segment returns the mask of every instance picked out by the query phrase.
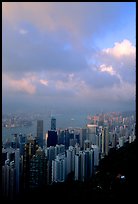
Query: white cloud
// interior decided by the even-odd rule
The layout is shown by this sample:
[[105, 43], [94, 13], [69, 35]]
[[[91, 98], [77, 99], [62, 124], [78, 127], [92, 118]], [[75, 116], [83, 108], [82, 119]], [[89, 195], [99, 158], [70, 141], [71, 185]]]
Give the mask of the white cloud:
[[100, 65], [99, 70], [101, 72], [107, 72], [108, 74], [116, 76], [120, 81], [122, 84], [123, 82], [121, 75], [114, 70], [112, 66], [106, 66], [105, 64], [101, 64], [103, 65]]
[[46, 80], [40, 79], [40, 83], [46, 86], [48, 86], [48, 80]]
[[101, 66], [100, 64], [99, 71], [104, 72], [106, 72], [112, 75], [115, 75], [115, 71], [114, 71], [112, 66], [107, 66], [104, 64], [102, 64]]
[[114, 43], [114, 47], [112, 48], [108, 48], [103, 50], [103, 52], [109, 55], [113, 55], [115, 57], [119, 58], [123, 56], [129, 56], [134, 55], [134, 57], [136, 53], [136, 49], [129, 40], [125, 39], [123, 41], [119, 43], [119, 42]]
[[[131, 83], [135, 83], [135, 71], [136, 67], [135, 63], [136, 53], [136, 47], [132, 45], [132, 43], [128, 40], [125, 39], [121, 42], [116, 42], [113, 47], [107, 48], [101, 51], [100, 50], [93, 54], [89, 60], [89, 66], [92, 71], [92, 75], [94, 72], [94, 76], [97, 75], [96, 72], [107, 73], [112, 76], [111, 80], [115, 80], [115, 76], [116, 77], [119, 79], [120, 83], [124, 83], [127, 82], [133, 84]], [[99, 84], [103, 82], [101, 81], [99, 81]], [[118, 84], [118, 80], [116, 80], [115, 83], [117, 82]], [[101, 79], [104, 79], [104, 75], [103, 73], [103, 78]], [[105, 86], [107, 84], [109, 84], [105, 82]], [[110, 80], [109, 77], [108, 75], [108, 79]]]

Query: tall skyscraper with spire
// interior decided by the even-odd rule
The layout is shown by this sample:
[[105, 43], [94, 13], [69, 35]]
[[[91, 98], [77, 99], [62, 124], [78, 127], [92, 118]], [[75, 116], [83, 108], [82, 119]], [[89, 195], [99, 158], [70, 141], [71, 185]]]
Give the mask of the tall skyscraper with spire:
[[51, 130], [54, 130], [55, 132], [56, 128], [56, 120], [53, 116], [51, 119]]
[[52, 146], [56, 146], [56, 145], [58, 142], [57, 134], [56, 127], [56, 119], [53, 117], [51, 117], [51, 130], [48, 131], [47, 146], [48, 147]]
[[43, 120], [37, 120], [37, 140], [38, 144], [42, 149], [43, 147]]

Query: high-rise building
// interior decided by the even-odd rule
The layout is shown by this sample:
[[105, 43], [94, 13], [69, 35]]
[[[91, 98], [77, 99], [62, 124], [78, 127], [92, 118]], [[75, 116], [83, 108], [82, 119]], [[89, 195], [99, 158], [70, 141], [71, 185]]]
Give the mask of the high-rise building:
[[56, 130], [56, 120], [53, 116], [51, 119], [51, 130]]
[[38, 144], [42, 149], [43, 147], [43, 120], [37, 120], [37, 140]]
[[91, 144], [89, 140], [85, 140], [84, 142], [84, 146], [83, 149], [86, 150], [86, 149], [91, 147]]
[[64, 135], [65, 141], [65, 146], [67, 150], [69, 146], [69, 144], [70, 134], [68, 129], [65, 129]]
[[52, 160], [52, 182], [64, 182], [66, 178], [66, 159], [65, 154], [60, 154], [58, 155], [57, 155], [55, 160]]
[[59, 130], [58, 133], [58, 144], [65, 144], [65, 131], [63, 130]]
[[19, 148], [15, 150], [15, 165], [16, 177], [15, 175], [16, 183], [16, 192], [18, 195], [20, 188], [20, 152]]
[[3, 148], [2, 149], [2, 165], [3, 167], [7, 158], [7, 150]]
[[91, 149], [87, 149], [86, 151], [85, 149], [84, 156], [85, 154], [84, 161], [84, 180], [90, 179], [91, 175], [92, 177], [93, 167], [93, 161], [94, 163], [93, 154], [93, 150]]
[[125, 137], [121, 136], [123, 137], [119, 137], [119, 147], [122, 147], [124, 145]]
[[4, 196], [9, 196], [9, 183], [10, 169], [9, 165], [10, 163], [9, 159], [8, 158], [5, 162], [5, 164], [6, 165], [2, 166], [2, 188], [3, 192], [2, 192]]
[[60, 154], [61, 156], [61, 154], [65, 154], [65, 145], [60, 144], [62, 145], [51, 146], [47, 148], [46, 148], [45, 152], [48, 160], [47, 173], [47, 184], [51, 184], [52, 180], [52, 161], [56, 159], [56, 156]]
[[96, 145], [92, 145], [92, 148], [94, 152], [94, 166], [98, 166], [99, 164], [99, 147]]
[[84, 181], [88, 179], [92, 176], [93, 170], [93, 150], [88, 148], [88, 149], [84, 151], [80, 151], [79, 153], [75, 155], [75, 180], [77, 180]]
[[85, 155], [84, 151], [80, 151], [79, 153], [75, 155], [75, 180], [77, 180], [84, 181], [85, 173]]
[[108, 155], [109, 149], [109, 132], [108, 127], [105, 127], [105, 154]]
[[2, 195], [10, 198], [11, 200], [15, 194], [15, 176], [16, 176], [15, 172], [14, 161], [12, 161], [10, 162], [8, 158], [5, 162], [5, 164], [6, 165], [2, 166]]
[[41, 147], [39, 147], [36, 151], [35, 156], [34, 154], [30, 161], [30, 165], [29, 174], [30, 175], [29, 180], [29, 186], [31, 189], [36, 187], [40, 187], [46, 184], [47, 176], [47, 160], [45, 156], [44, 149], [43, 151]]
[[108, 155], [109, 147], [109, 138], [108, 127], [103, 127], [102, 130], [102, 156]]
[[29, 175], [30, 161], [33, 156], [36, 152], [37, 148], [38, 150], [38, 145], [36, 145], [36, 140], [34, 139], [28, 139], [28, 140], [24, 147], [24, 152], [22, 160], [22, 164], [23, 170], [22, 168], [23, 174], [23, 183], [22, 181], [23, 188], [26, 192], [27, 191], [29, 187]]
[[75, 158], [75, 148], [73, 146], [69, 146], [69, 149], [66, 150], [67, 158], [67, 174], [70, 174], [68, 173], [74, 172]]
[[86, 140], [87, 130], [86, 128], [82, 128], [80, 131], [80, 146], [82, 150], [84, 147], [84, 141]]
[[65, 145], [61, 144], [62, 145], [56, 145], [55, 148], [55, 155], [57, 155], [61, 153], [65, 153]]
[[[16, 187], [15, 179], [16, 175], [15, 164], [13, 160], [11, 163], [10, 161], [10, 187], [9, 185], [10, 189], [10, 198], [12, 199], [15, 195], [15, 185]], [[17, 193], [18, 195], [18, 192]]]
[[15, 150], [12, 148], [8, 148], [6, 149], [7, 151], [7, 160], [8, 158], [10, 162], [14, 160], [15, 158]]
[[87, 124], [87, 129], [88, 133], [87, 138], [90, 142], [90, 143], [95, 145], [96, 143], [96, 131], [97, 125], [91, 124]]
[[29, 155], [29, 143], [28, 143], [26, 144], [25, 144], [24, 148], [23, 163], [23, 182], [22, 186], [23, 184], [23, 188], [26, 192], [28, 190], [29, 184], [29, 164], [31, 155]]
[[20, 155], [23, 155], [24, 153], [24, 148], [26, 141], [26, 136], [24, 134], [24, 137], [21, 133], [19, 136], [19, 143]]
[[46, 151], [46, 155], [48, 160], [47, 175], [47, 184], [51, 184], [52, 172], [52, 160], [56, 159], [55, 158], [55, 147], [53, 146], [51, 146], [47, 148]]
[[47, 147], [54, 146], [56, 146], [57, 142], [57, 132], [53, 130], [49, 131], [48, 132], [47, 145]]

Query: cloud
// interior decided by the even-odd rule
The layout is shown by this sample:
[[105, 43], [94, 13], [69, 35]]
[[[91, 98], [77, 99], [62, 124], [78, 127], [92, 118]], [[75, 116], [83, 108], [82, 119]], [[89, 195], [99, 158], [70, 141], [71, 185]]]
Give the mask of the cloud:
[[113, 101], [115, 102], [116, 101], [120, 101], [120, 104], [122, 100], [123, 101], [135, 100], [135, 86], [134, 84], [130, 84], [126, 82], [122, 82], [124, 83], [116, 84], [112, 87], [110, 89], [106, 88], [101, 89], [101, 95], [103, 99], [106, 99], [106, 101], [111, 101], [109, 102]]
[[112, 75], [115, 75], [115, 71], [114, 71], [112, 66], [107, 66], [104, 64], [102, 64], [101, 66], [100, 64], [99, 71], [104, 72], [106, 72]]
[[55, 86], [57, 90], [61, 91], [65, 91], [64, 90], [68, 93], [68, 92], [73, 94], [71, 95], [74, 96], [78, 95], [81, 91], [81, 90], [85, 88], [85, 85], [83, 81], [76, 76], [74, 76], [76, 75], [72, 73], [68, 75], [66, 79], [66, 81], [58, 80], [55, 82]]
[[123, 83], [122, 78], [119, 73], [118, 73], [114, 70], [112, 66], [106, 66], [105, 64], [101, 64], [103, 65], [100, 65], [99, 70], [101, 72], [105, 72], [111, 75], [113, 75], [117, 77], [121, 83]]
[[[96, 71], [97, 72], [103, 73], [103, 76], [107, 76], [105, 74], [111, 75], [113, 78], [113, 76], [119, 79], [120, 83], [122, 83], [122, 81], [130, 83], [135, 83], [135, 79], [136, 63], [135, 58], [136, 60], [136, 47], [132, 45], [132, 43], [128, 40], [125, 39], [120, 42], [116, 42], [113, 47], [106, 48], [102, 50], [98, 50], [94, 53], [95, 52], [92, 53], [90, 58], [88, 58], [88, 65], [93, 73], [95, 73], [94, 76], [96, 75]], [[115, 83], [115, 79], [112, 78], [112, 79]]]
[[[26, 21], [33, 25], [42, 32], [58, 32], [62, 30], [67, 38], [71, 39], [75, 45], [76, 43], [79, 48], [79, 43], [81, 43], [80, 38], [86, 37], [85, 35], [90, 37], [94, 35], [100, 34], [100, 30], [104, 36], [105, 31], [104, 27], [105, 23], [110, 29], [115, 26], [119, 26], [117, 19], [121, 20], [120, 16], [122, 15], [120, 8], [124, 9], [123, 5], [121, 6], [116, 3], [113, 7], [108, 3], [86, 2], [46, 2], [3, 2], [2, 4], [3, 16], [3, 20], [5, 20], [10, 24], [18, 26], [22, 21]], [[116, 19], [113, 26], [112, 20]]]
[[40, 83], [46, 86], [48, 86], [48, 80], [46, 80], [40, 79]]
[[119, 43], [120, 42], [117, 42], [115, 43], [113, 48], [108, 48], [103, 50], [103, 52], [104, 52], [109, 55], [113, 55], [115, 57], [119, 58], [125, 56], [135, 56], [136, 50], [136, 48], [132, 45], [130, 41], [126, 39], [123, 40], [123, 41]]
[[120, 42], [116, 42], [114, 45], [114, 47], [105, 49], [102, 51], [104, 54], [101, 58], [102, 61], [109, 65], [113, 67], [116, 74], [116, 75], [124, 81], [126, 81], [130, 83], [134, 83], [135, 79], [136, 61], [136, 47], [132, 45], [132, 43], [128, 40], [124, 39], [124, 40]]
[[27, 78], [25, 80], [25, 78], [17, 80], [12, 78], [12, 77], [9, 76], [4, 74], [3, 77], [3, 86], [5, 89], [5, 93], [6, 91], [8, 95], [8, 91], [19, 92], [21, 92], [29, 94], [34, 94], [36, 91], [36, 87], [31, 83], [31, 79]]
[[97, 88], [86, 86], [85, 89], [80, 89], [80, 94], [78, 99], [81, 103], [82, 102], [84, 101], [85, 103], [90, 105], [90, 103], [95, 104], [101, 104], [101, 106], [106, 104], [110, 104], [110, 106], [113, 106], [116, 102], [122, 104], [126, 102], [135, 101], [135, 95], [136, 89], [135, 84], [130, 84], [126, 82], [125, 82], [118, 84], [114, 84], [113, 86], [109, 88], [110, 87], [103, 87]]
[[[135, 56], [136, 49], [132, 43], [131, 38], [126, 38], [127, 35], [116, 37], [116, 31], [120, 34], [120, 30], [126, 31], [126, 25], [129, 26], [127, 17], [132, 22], [132, 17], [127, 15], [131, 7], [126, 7], [126, 3], [119, 3], [86, 2], [72, 3], [68, 2], [64, 3], [60, 2], [26, 2], [2, 2], [3, 28], [3, 57], [2, 63], [3, 81], [3, 92], [6, 99], [8, 94], [18, 102], [19, 97], [25, 103], [33, 105], [35, 103], [39, 106], [40, 102], [47, 105], [53, 103], [56, 107], [66, 108], [66, 104], [71, 107], [79, 108], [81, 104], [86, 108], [90, 109], [99, 103], [99, 107], [105, 104], [108, 108], [110, 104], [120, 103], [120, 107], [134, 99], [135, 93]], [[103, 42], [101, 49], [97, 48], [97, 43], [100, 37]], [[112, 38], [107, 47], [104, 39], [105, 39]]]
[[24, 38], [20, 35], [14, 29], [10, 27], [6, 27], [3, 31], [3, 70], [11, 73], [16, 72], [15, 76], [16, 75], [19, 74], [19, 76], [24, 74], [24, 73], [29, 71], [34, 72], [32, 71], [39, 72], [45, 70], [45, 71], [50, 70], [67, 72], [72, 70], [73, 71], [77, 71], [86, 67], [87, 67], [87, 63], [86, 62], [84, 53], [77, 50], [73, 48], [71, 49], [66, 49], [65, 51], [64, 47], [67, 43], [66, 40], [57, 39], [56, 37], [49, 34], [50, 33], [42, 35], [36, 31], [28, 31], [29, 34]]

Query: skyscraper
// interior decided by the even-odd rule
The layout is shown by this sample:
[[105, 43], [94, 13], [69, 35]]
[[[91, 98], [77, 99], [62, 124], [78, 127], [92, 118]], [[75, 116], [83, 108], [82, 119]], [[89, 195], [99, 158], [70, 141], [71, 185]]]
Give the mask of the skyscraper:
[[16, 177], [15, 175], [16, 183], [16, 193], [18, 194], [19, 193], [20, 181], [20, 149], [19, 148], [15, 150], [15, 163]]
[[52, 182], [64, 182], [66, 178], [66, 159], [65, 154], [59, 154], [57, 155], [55, 160], [52, 160]]
[[92, 147], [94, 154], [94, 163], [93, 161], [94, 165], [94, 166], [98, 166], [99, 164], [99, 147], [96, 145], [92, 145]]
[[96, 144], [96, 131], [97, 125], [91, 124], [87, 124], [87, 126], [88, 136], [87, 136], [89, 141], [90, 141], [91, 144]]
[[42, 149], [43, 147], [43, 120], [37, 120], [37, 140], [38, 144]]
[[109, 138], [108, 131], [108, 127], [103, 127], [102, 130], [102, 154], [103, 156], [108, 155], [109, 147]]
[[69, 146], [69, 149], [66, 150], [67, 160], [67, 174], [72, 173], [70, 172], [74, 172], [75, 158], [75, 148], [73, 146]]
[[56, 146], [57, 142], [57, 132], [52, 130], [50, 131], [48, 131], [47, 145], [47, 147], [54, 146]]
[[87, 150], [83, 151], [79, 151], [79, 153], [77, 154], [75, 154], [75, 180], [77, 180], [84, 181], [88, 179], [92, 176], [93, 168], [93, 150], [88, 148]]
[[36, 151], [35, 155], [33, 155], [30, 161], [29, 178], [29, 185], [30, 189], [38, 187], [40, 187], [46, 184], [47, 170], [47, 160], [45, 156], [44, 149], [43, 151], [41, 147], [39, 147]]
[[56, 120], [53, 116], [51, 119], [51, 130], [56, 130]]

